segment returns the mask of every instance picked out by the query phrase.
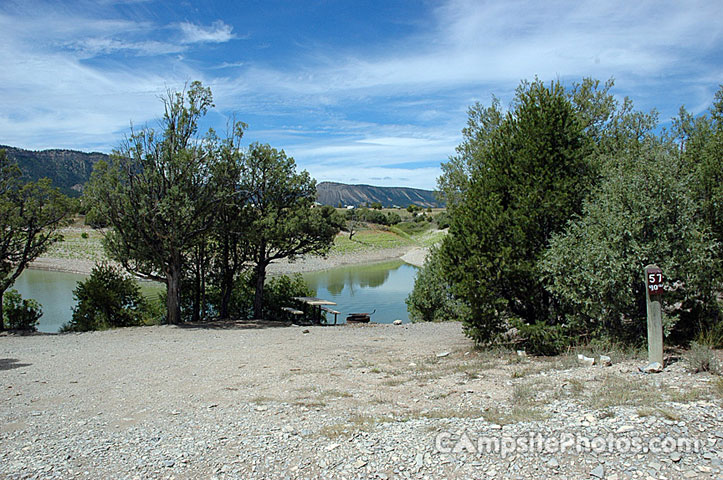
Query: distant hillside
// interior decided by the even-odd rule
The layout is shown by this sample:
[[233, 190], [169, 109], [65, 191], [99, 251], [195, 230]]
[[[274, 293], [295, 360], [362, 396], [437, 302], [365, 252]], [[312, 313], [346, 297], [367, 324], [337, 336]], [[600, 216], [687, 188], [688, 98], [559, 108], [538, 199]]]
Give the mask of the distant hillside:
[[67, 195], [74, 196], [79, 196], [82, 191], [82, 186], [89, 178], [94, 165], [98, 160], [107, 158], [107, 154], [97, 153], [87, 153], [78, 151], [57, 149], [38, 151], [33, 151], [0, 145], [0, 150], [6, 150], [8, 158], [18, 163], [25, 177], [33, 181], [46, 176], [51, 179], [54, 185]]
[[357, 206], [369, 203], [378, 202], [387, 207], [397, 206], [406, 207], [411, 204], [426, 207], [440, 207], [444, 205], [436, 199], [434, 191], [402, 187], [381, 187], [366, 185], [350, 185], [332, 182], [322, 182], [317, 185], [317, 199], [321, 204], [336, 206], [340, 204], [344, 206], [350, 205]]

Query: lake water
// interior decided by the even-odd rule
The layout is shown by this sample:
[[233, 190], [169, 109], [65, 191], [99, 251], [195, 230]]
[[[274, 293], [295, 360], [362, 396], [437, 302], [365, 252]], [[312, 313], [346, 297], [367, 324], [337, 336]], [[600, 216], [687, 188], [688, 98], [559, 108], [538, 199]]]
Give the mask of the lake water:
[[[316, 293], [317, 297], [337, 302], [336, 310], [340, 311], [339, 320], [342, 324], [345, 316], [353, 312], [369, 312], [376, 311], [371, 318], [374, 323], [390, 323], [397, 319], [409, 322], [405, 301], [413, 286], [417, 268], [400, 261], [393, 261], [368, 265], [347, 266], [303, 275], [306, 282]], [[38, 324], [38, 330], [44, 332], [56, 332], [72, 318], [72, 307], [76, 304], [72, 293], [79, 281], [85, 281], [86, 275], [27, 269], [17, 280], [12, 288], [17, 289], [24, 298], [33, 298], [41, 304], [43, 312]], [[165, 288], [156, 283], [148, 282], [140, 282], [142, 292], [148, 297], [154, 297]]]
[[[63, 325], [72, 319], [72, 309], [76, 302], [73, 297], [73, 290], [77, 287], [77, 283], [86, 279], [86, 275], [70, 273], [46, 271], [42, 270], [26, 269], [11, 288], [15, 289], [25, 298], [33, 298], [41, 304], [43, 315], [39, 320], [37, 327], [40, 332], [58, 332]], [[159, 284], [152, 282], [139, 282], [143, 294], [147, 297], [154, 297], [165, 288]]]
[[[391, 323], [398, 318], [405, 323], [409, 322], [405, 300], [413, 288], [417, 268], [398, 260], [396, 261], [364, 265], [346, 266], [319, 272], [313, 272], [302, 275], [306, 282], [316, 293], [317, 297], [336, 302], [335, 310], [340, 311], [339, 319], [342, 323], [347, 314], [355, 312], [376, 312], [370, 317], [373, 323]], [[326, 315], [333, 322], [333, 316]]]

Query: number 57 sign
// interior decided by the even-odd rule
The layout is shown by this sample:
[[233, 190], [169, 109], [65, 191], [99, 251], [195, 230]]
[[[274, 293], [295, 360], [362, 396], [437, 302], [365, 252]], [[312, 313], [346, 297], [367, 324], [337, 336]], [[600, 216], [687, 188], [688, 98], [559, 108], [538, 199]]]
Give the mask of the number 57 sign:
[[645, 271], [646, 275], [646, 279], [647, 289], [649, 295], [659, 295], [663, 293], [663, 279], [662, 270], [657, 267], [647, 267]]

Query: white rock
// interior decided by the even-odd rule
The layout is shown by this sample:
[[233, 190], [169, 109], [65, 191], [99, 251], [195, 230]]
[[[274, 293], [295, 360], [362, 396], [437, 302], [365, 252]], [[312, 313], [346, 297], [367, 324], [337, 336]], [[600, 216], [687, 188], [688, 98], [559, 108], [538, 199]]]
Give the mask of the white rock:
[[437, 358], [441, 358], [446, 357], [450, 355], [450, 352], [446, 351], [448, 352], [444, 352], [438, 353], [436, 355]]

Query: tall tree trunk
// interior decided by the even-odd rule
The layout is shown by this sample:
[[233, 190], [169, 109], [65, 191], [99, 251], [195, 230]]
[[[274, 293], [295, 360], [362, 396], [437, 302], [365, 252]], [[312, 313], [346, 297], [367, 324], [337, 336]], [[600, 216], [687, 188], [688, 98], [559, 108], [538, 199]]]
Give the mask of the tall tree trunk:
[[221, 300], [219, 308], [219, 315], [220, 319], [229, 319], [229, 307], [233, 285], [233, 273], [230, 264], [230, 250], [228, 238], [224, 238], [222, 244], [221, 263], [222, 261], [221, 272], [221, 282], [220, 286], [221, 294]]
[[172, 265], [167, 272], [167, 322], [170, 324], [181, 324], [180, 292], [180, 288], [181, 270], [180, 265]]
[[3, 303], [4, 291], [3, 289], [1, 292], [0, 290], [0, 331], [4, 331], [4, 307]]
[[263, 319], [263, 297], [265, 277], [266, 261], [257, 263], [255, 275], [256, 284], [255, 288], [254, 305], [254, 319]]

